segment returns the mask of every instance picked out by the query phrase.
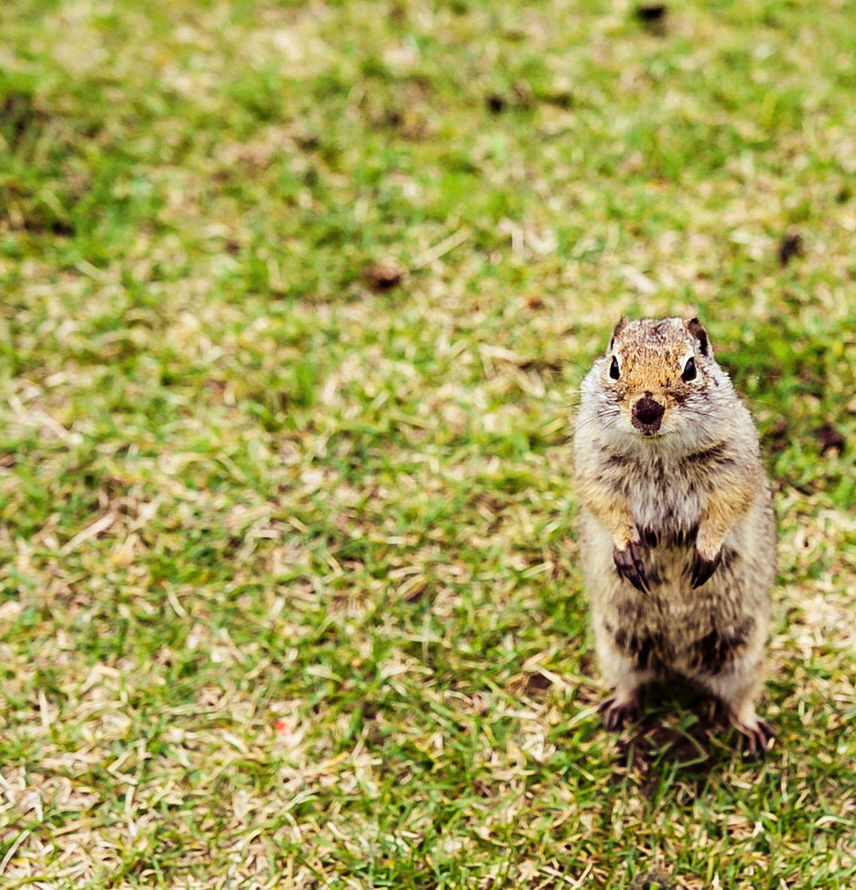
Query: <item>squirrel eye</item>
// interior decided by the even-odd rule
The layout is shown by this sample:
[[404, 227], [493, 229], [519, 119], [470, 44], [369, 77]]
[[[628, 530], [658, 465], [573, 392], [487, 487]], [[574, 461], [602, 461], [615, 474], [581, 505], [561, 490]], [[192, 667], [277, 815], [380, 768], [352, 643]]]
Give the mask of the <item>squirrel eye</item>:
[[696, 378], [697, 374], [695, 364], [694, 357], [691, 356], [687, 361], [685, 365], [681, 376], [684, 381], [690, 381]]
[[610, 378], [617, 380], [620, 376], [620, 371], [616, 356], [613, 356], [609, 371]]

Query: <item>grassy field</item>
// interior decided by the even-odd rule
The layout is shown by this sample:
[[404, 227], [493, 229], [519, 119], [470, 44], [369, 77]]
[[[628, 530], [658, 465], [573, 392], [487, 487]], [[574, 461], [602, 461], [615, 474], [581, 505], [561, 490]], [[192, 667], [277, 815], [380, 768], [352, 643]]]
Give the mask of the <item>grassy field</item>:
[[[852, 888], [856, 883], [856, 466], [856, 9], [846, 1], [672, 2], [663, 20], [646, 20], [630, 2], [363, 2], [7, 0], [0, 9], [0, 880], [8, 888], [688, 888]], [[594, 707], [605, 691], [594, 664], [576, 553], [569, 445], [578, 383], [620, 315], [699, 314], [760, 424], [782, 537], [763, 711], [780, 733], [765, 763], [745, 762], [705, 702], [666, 690], [648, 697], [643, 723], [617, 737], [606, 734]]]

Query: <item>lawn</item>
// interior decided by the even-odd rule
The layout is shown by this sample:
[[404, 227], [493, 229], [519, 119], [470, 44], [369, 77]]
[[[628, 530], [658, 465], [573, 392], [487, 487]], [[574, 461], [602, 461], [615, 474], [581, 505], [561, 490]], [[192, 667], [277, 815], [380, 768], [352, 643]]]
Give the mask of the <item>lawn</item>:
[[[856, 8], [844, 1], [669, 2], [664, 14], [626, 2], [172, 0], [7, 0], [0, 9], [0, 884], [10, 888], [606, 888], [699, 890], [856, 887], [856, 184]], [[765, 762], [746, 761], [705, 700], [667, 689], [649, 695], [641, 725], [608, 735], [595, 708], [605, 691], [594, 661], [577, 557], [570, 443], [578, 384], [620, 315], [699, 315], [758, 422], [779, 516], [780, 547], [763, 712], [779, 733]]]

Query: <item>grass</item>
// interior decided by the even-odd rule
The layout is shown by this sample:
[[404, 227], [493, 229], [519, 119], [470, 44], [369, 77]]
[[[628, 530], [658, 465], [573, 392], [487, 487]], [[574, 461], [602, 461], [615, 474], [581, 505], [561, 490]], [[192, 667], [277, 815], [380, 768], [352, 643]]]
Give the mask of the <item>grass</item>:
[[[844, 2], [671, 3], [663, 24], [643, 22], [630, 3], [338, 2], [112, 3], [11, 0], [0, 11], [4, 42], [0, 80], [0, 873], [6, 887], [574, 888], [851, 888], [856, 880], [856, 660], [854, 654], [856, 355], [853, 252], [856, 13]], [[568, 442], [578, 382], [620, 315], [700, 314], [760, 425], [780, 518], [781, 546], [764, 711], [780, 734], [765, 763], [745, 763], [702, 703], [667, 691], [649, 698], [644, 723], [617, 739], [604, 733], [594, 707], [601, 695], [577, 564]], [[782, 264], [779, 245], [798, 234], [802, 248]]]

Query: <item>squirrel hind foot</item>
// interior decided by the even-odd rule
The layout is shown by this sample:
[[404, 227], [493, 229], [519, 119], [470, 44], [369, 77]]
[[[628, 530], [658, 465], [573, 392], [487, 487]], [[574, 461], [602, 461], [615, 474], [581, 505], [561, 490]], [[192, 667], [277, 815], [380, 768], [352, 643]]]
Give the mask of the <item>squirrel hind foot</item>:
[[[775, 729], [766, 721], [756, 717], [754, 727], [733, 719], [733, 724], [741, 736], [741, 751], [745, 751], [745, 756], [751, 760], [764, 759], [772, 746], [776, 736]], [[745, 742], [745, 749], [742, 747]]]
[[628, 723], [636, 722], [641, 716], [641, 706], [638, 694], [634, 694], [629, 698], [613, 694], [600, 703], [597, 711], [603, 715], [605, 728], [611, 732], [619, 731]]

